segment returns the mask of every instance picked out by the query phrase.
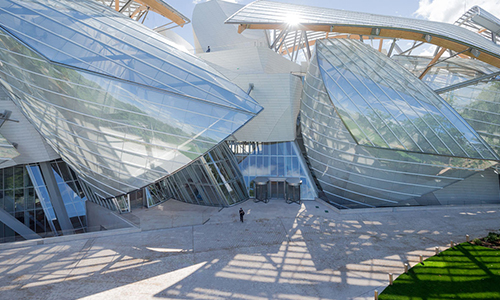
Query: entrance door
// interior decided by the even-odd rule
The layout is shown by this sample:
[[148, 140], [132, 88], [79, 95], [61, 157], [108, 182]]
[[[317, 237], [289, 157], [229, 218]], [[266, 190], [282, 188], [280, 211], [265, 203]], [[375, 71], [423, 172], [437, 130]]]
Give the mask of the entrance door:
[[271, 186], [271, 198], [276, 199], [285, 199], [285, 182], [283, 181], [272, 181], [270, 182]]

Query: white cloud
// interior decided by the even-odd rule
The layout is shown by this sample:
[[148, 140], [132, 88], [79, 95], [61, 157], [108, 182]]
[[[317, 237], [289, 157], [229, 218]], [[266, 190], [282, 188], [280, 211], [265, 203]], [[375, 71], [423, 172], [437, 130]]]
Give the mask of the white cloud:
[[497, 17], [500, 17], [500, 0], [425, 0], [419, 0], [419, 7], [415, 13], [416, 15], [432, 21], [437, 21], [449, 23], [454, 23], [461, 15], [474, 6], [477, 5], [489, 12]]

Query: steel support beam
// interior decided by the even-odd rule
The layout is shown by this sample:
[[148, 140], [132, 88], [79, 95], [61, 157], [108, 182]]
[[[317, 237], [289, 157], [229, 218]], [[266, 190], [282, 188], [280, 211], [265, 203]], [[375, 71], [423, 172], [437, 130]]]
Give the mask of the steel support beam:
[[425, 43], [421, 42], [417, 44], [416, 43], [415, 41], [414, 44], [408, 49], [398, 54], [401, 55], [405, 55], [407, 52], [409, 56], [411, 53], [411, 51], [424, 44]]
[[446, 48], [442, 48], [432, 60], [430, 61], [428, 65], [424, 70], [419, 77], [419, 79], [422, 79], [427, 73], [431, 68], [433, 66], [434, 66], [439, 59], [444, 53], [447, 49]]
[[128, 2], [118, 11], [121, 13], [127, 9], [133, 2], [133, 0], [128, 0]]
[[393, 41], [388, 52], [387, 56], [390, 57], [391, 57], [393, 51], [396, 44], [396, 39], [393, 39]]
[[31, 239], [35, 239], [42, 238], [32, 230], [3, 209], [1, 207], [0, 210], [0, 221], [17, 233], [27, 240]]
[[63, 234], [74, 234], [74, 229], [69, 219], [64, 202], [58, 188], [56, 179], [51, 166], [49, 162], [43, 162], [39, 163], [40, 169], [42, 173], [49, 195], [50, 199], [52, 205]]
[[[288, 27], [284, 29], [279, 33], [278, 37], [276, 37], [271, 46], [271, 50], [272, 49], [276, 52], [277, 52], [279, 48], [280, 48], [284, 41], [288, 33]], [[277, 46], [277, 44], [281, 39], [281, 43]]]
[[312, 54], [311, 56], [311, 52], [309, 42], [307, 36], [307, 31], [304, 31], [304, 40], [306, 45], [307, 53], [307, 61], [310, 61]]
[[254, 87], [254, 84], [253, 83], [249, 83], [249, 87], [247, 91], [247, 95], [251, 95], [250, 94]]
[[439, 61], [438, 60], [445, 51], [450, 49], [446, 49], [444, 48], [442, 49], [441, 49], [437, 56], [433, 58], [433, 59], [419, 77], [419, 79], [422, 79], [429, 70], [435, 65], [445, 61], [456, 56], [458, 56], [463, 53], [465, 52], [469, 52], [472, 50], [469, 48], [463, 51], [452, 54], [450, 56], [443, 59]]
[[475, 84], [479, 82], [484, 80], [488, 80], [497, 76], [500, 76], [500, 71], [494, 73], [488, 74], [469, 80], [465, 81], [455, 84], [442, 88], [434, 90], [437, 94], [445, 93], [446, 92], [464, 87]]

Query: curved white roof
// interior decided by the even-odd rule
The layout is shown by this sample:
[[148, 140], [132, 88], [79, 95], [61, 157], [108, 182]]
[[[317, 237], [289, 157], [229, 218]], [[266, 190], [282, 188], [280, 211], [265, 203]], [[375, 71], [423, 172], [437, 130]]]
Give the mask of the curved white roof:
[[456, 25], [417, 19], [389, 16], [358, 12], [283, 3], [263, 0], [251, 3], [226, 20], [226, 24], [240, 24], [243, 29], [262, 29], [283, 28], [297, 24], [297, 29], [337, 32], [345, 32], [357, 34], [372, 35], [396, 38], [404, 38], [424, 41], [451, 49], [455, 51], [464, 51], [472, 47], [473, 53], [466, 53], [475, 56], [479, 59], [500, 67], [500, 46], [478, 34]]

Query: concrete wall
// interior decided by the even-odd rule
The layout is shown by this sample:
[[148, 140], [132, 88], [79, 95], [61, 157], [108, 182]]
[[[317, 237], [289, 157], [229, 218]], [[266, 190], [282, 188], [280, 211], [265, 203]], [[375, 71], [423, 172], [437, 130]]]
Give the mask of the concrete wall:
[[302, 86], [301, 78], [290, 73], [293, 72], [301, 72], [301, 66], [288, 60], [266, 47], [251, 47], [246, 49], [228, 50], [197, 55], [206, 61], [243, 90], [247, 92], [250, 82], [255, 86], [249, 95], [265, 108], [260, 113], [234, 134], [235, 139], [242, 141], [274, 142], [295, 140], [296, 119], [299, 111]]
[[110, 210], [101, 206], [90, 201], [86, 201], [87, 217], [88, 231], [91, 232], [104, 230], [119, 229], [124, 228], [135, 227], [133, 225]]
[[212, 52], [231, 49], [244, 48], [267, 45], [267, 40], [263, 30], [249, 30], [245, 31], [241, 34], [238, 33], [238, 25], [230, 24], [224, 24], [224, 21], [233, 14], [243, 7], [243, 5], [219, 0], [212, 0], [214, 1], [201, 2], [194, 7], [192, 18], [192, 23], [195, 45], [195, 53], [204, 53], [209, 45]]

